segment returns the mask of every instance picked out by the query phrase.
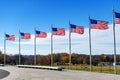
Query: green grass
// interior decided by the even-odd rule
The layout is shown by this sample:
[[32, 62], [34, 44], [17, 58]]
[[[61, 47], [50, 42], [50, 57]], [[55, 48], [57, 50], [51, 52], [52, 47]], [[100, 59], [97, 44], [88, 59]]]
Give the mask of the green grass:
[[[92, 66], [93, 71], [92, 69], [93, 73], [94, 72], [107, 73], [114, 74], [114, 66]], [[77, 70], [86, 71], [90, 71], [90, 66], [89, 65], [85, 66], [77, 65], [72, 65], [70, 68], [72, 70]], [[120, 66], [117, 66], [117, 74], [120, 74]], [[58, 67], [62, 67], [66, 69], [70, 69], [69, 68], [69, 66], [65, 66], [63, 65]]]
[[[92, 66], [92, 72], [109, 73], [109, 74], [114, 74], [114, 66]], [[70, 67], [70, 70], [78, 70], [78, 71], [90, 71], [90, 66], [89, 65], [86, 65], [86, 66], [81, 66], [81, 65], [73, 65]], [[56, 67], [61, 67], [65, 69], [69, 69], [69, 65], [59, 65], [59, 66], [56, 65], [52, 65]], [[120, 66], [117, 66], [117, 74], [120, 74]], [[48, 66], [48, 65], [44, 65], [44, 66]], [[50, 65], [49, 66], [50, 66]]]

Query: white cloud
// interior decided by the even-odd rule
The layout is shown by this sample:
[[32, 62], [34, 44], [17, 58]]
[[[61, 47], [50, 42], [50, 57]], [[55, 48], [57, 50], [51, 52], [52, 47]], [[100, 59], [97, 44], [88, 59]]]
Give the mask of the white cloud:
[[[113, 24], [109, 25], [109, 29], [107, 30], [93, 30], [92, 28], [91, 32], [92, 46], [92, 54], [103, 54], [101, 53], [109, 54], [113, 54], [113, 29], [112, 25]], [[77, 34], [73, 33], [72, 32], [71, 39], [71, 46], [72, 50], [70, 51], [74, 52], [86, 54], [89, 54], [89, 29], [87, 28], [85, 28], [85, 33], [82, 35]], [[66, 31], [66, 35], [64, 36], [53, 36], [53, 41], [54, 45], [53, 43], [54, 52], [69, 52], [69, 31]], [[50, 48], [51, 40], [51, 33], [47, 33], [47, 38], [44, 38], [40, 39], [42, 38], [37, 39], [37, 54], [49, 54], [50, 52], [51, 46]], [[24, 54], [34, 54], [34, 36], [33, 34], [30, 40], [21, 40], [21, 52]], [[119, 47], [120, 49], [120, 25], [116, 25], [116, 36], [117, 50], [117, 54], [119, 54], [120, 52]], [[12, 50], [15, 52], [13, 53], [18, 53], [18, 44], [19, 44], [18, 40], [15, 42], [11, 44], [15, 46], [12, 47]], [[8, 51], [6, 51], [12, 53], [11, 48], [10, 49], [8, 45], [7, 48], [8, 46]], [[1, 46], [0, 48], [2, 49]]]

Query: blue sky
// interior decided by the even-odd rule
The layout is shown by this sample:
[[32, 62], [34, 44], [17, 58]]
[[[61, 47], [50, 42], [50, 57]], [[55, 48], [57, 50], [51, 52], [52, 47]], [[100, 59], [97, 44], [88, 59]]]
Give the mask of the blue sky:
[[[38, 44], [37, 47], [37, 54], [49, 54], [50, 52], [50, 37], [51, 25], [52, 23], [54, 27], [62, 27], [66, 29], [66, 34], [67, 32], [69, 27], [68, 24], [69, 19], [73, 24], [81, 25], [85, 26], [86, 32], [86, 34], [82, 35], [83, 37], [79, 36], [81, 35], [74, 34], [72, 34], [76, 36], [73, 40], [73, 44], [72, 42], [73, 47], [72, 48], [72, 52], [75, 52], [89, 54], [88, 36], [87, 32], [88, 24], [88, 16], [90, 15], [91, 18], [96, 19], [100, 19], [109, 21], [110, 27], [113, 27], [111, 26], [112, 22], [112, 8], [114, 4], [115, 10], [115, 11], [120, 12], [120, 1], [118, 0], [0, 0], [0, 28], [1, 26], [0, 33], [0, 48], [3, 52], [4, 41], [3, 43], [4, 36], [4, 32], [8, 33], [9, 34], [13, 34], [16, 36], [16, 40], [15, 42], [7, 41], [7, 51], [5, 51], [9, 54], [17, 54], [18, 52], [18, 42], [19, 30], [22, 32], [30, 32], [32, 36], [34, 33], [34, 26], [38, 30], [44, 31], [48, 33], [48, 38], [46, 39], [37, 39]], [[67, 36], [65, 37], [55, 37], [55, 42], [56, 40], [54, 47], [58, 47], [56, 48], [54, 48], [54, 52], [68, 52], [68, 41], [65, 40], [68, 40]], [[108, 43], [107, 43], [103, 41], [104, 44], [97, 44], [93, 42], [93, 50], [94, 50], [94, 43], [95, 45], [95, 47], [98, 47], [95, 52], [92, 53], [97, 54], [105, 53], [112, 54], [112, 41]], [[24, 54], [34, 54], [33, 50], [32, 50], [34, 47], [32, 38], [31, 40], [22, 40], [23, 42], [21, 48], [21, 53]], [[106, 50], [107, 46], [111, 46], [110, 50], [103, 52], [105, 51], [98, 50], [97, 49], [103, 48]], [[87, 45], [82, 49], [79, 48], [81, 48], [83, 43]], [[98, 40], [94, 39], [94, 37], [92, 41], [96, 40], [96, 43], [97, 43]], [[119, 47], [119, 43], [117, 43], [118, 45], [117, 45], [119, 49]], [[101, 35], [100, 32], [97, 34]], [[84, 40], [82, 41], [80, 43], [80, 40]], [[81, 37], [80, 39], [77, 37]], [[118, 53], [120, 52], [118, 49]], [[105, 40], [109, 40], [109, 37], [108, 39]], [[108, 35], [107, 31], [105, 34], [107, 33]], [[109, 33], [112, 34], [112, 33], [113, 32]], [[77, 44], [79, 43], [80, 45]]]

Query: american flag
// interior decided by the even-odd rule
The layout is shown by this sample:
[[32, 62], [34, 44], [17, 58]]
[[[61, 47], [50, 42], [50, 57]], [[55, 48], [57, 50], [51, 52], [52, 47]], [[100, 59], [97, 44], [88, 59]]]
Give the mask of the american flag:
[[79, 26], [71, 24], [70, 23], [70, 28], [72, 33], [84, 34], [84, 27], [83, 26]]
[[11, 35], [5, 34], [5, 38], [6, 36], [5, 40], [9, 40], [14, 41], [15, 40], [15, 36], [13, 35]]
[[48, 35], [44, 32], [36, 30], [36, 38], [46, 38], [47, 36]]
[[24, 33], [20, 32], [21, 38], [22, 39], [30, 39], [31, 37], [30, 33]]
[[104, 30], [108, 29], [108, 22], [107, 21], [99, 20], [90, 19], [90, 22], [91, 26], [90, 24], [91, 29], [95, 29]]
[[63, 28], [52, 28], [52, 35], [64, 36], [65, 34], [65, 29]]
[[120, 24], [120, 13], [115, 12], [115, 24]]

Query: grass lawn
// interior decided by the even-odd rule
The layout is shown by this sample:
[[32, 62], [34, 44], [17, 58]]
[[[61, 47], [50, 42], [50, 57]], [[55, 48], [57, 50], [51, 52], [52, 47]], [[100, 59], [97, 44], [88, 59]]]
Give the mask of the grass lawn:
[[[93, 71], [92, 69], [92, 71], [95, 72], [107, 73], [114, 74], [114, 66], [92, 66]], [[72, 70], [76, 70], [89, 71], [90, 70], [90, 66], [89, 65], [85, 66], [77, 65], [72, 65], [70, 68]], [[117, 74], [120, 74], [120, 66], [117, 66]], [[63, 65], [58, 67], [62, 67], [66, 69], [70, 69], [69, 68], [69, 66], [65, 66]]]

